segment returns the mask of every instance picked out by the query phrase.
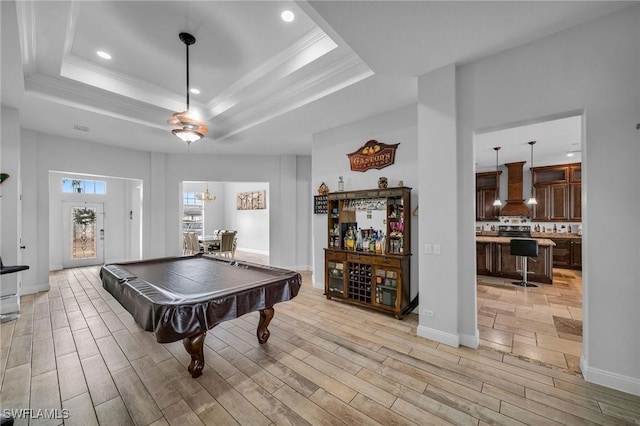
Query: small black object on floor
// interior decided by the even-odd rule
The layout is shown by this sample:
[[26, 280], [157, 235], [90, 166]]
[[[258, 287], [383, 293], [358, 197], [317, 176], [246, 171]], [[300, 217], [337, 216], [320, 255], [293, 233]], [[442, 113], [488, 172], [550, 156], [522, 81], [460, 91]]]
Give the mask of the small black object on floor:
[[529, 282], [521, 281], [519, 282], [512, 282], [513, 284], [525, 287], [538, 287], [538, 285]]

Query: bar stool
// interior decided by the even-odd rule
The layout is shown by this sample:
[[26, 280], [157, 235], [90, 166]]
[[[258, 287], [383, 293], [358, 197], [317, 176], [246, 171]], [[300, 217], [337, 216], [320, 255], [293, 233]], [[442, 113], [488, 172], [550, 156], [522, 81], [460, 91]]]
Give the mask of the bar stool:
[[525, 287], [538, 287], [538, 285], [527, 282], [528, 266], [528, 257], [538, 257], [538, 241], [534, 239], [511, 239], [510, 244], [510, 254], [514, 256], [522, 257], [522, 274], [523, 278], [522, 281], [516, 282], [512, 283], [518, 285]]

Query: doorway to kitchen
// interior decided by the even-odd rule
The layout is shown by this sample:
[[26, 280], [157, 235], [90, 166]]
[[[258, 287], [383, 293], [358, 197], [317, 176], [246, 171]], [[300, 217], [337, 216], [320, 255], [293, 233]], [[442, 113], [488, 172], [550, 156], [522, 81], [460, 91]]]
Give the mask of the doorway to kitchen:
[[[577, 112], [478, 132], [474, 136], [476, 170], [477, 312], [480, 346], [511, 354], [543, 364], [579, 372], [579, 359], [582, 352], [582, 213], [584, 209], [581, 174], [582, 118]], [[529, 278], [537, 287], [523, 287], [513, 283], [521, 281], [521, 261], [509, 253], [509, 242], [498, 237], [499, 231], [515, 227], [528, 231], [528, 238], [538, 239], [541, 250], [538, 257], [529, 259], [528, 272], [548, 279], [539, 280]], [[518, 201], [529, 212], [527, 216], [502, 215], [502, 207], [492, 205], [497, 199], [503, 206]], [[486, 200], [481, 197], [489, 192], [483, 187], [487, 176], [494, 177], [495, 187], [491, 188], [493, 196]], [[509, 176], [514, 164], [521, 164], [522, 173], [515, 179]], [[525, 204], [530, 197], [534, 197], [538, 204]], [[499, 151], [499, 162], [495, 153]], [[515, 186], [517, 196], [513, 196]]]

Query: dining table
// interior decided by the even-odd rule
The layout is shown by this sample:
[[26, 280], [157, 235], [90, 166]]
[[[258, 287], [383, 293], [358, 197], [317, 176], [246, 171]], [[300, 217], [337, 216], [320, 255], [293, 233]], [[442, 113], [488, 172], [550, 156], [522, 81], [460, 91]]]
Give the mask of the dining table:
[[200, 244], [202, 244], [205, 249], [205, 253], [209, 253], [211, 250], [211, 246], [217, 247], [218, 250], [219, 248], [221, 243], [221, 239], [217, 236], [209, 235], [205, 235], [203, 236], [199, 236], [198, 239]]

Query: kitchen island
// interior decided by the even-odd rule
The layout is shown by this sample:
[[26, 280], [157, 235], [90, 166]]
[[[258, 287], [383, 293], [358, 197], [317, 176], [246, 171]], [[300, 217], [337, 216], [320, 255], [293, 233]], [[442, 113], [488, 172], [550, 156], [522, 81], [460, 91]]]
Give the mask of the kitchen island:
[[[477, 274], [482, 275], [499, 277], [516, 280], [521, 279], [522, 259], [517, 256], [510, 255], [510, 245], [511, 237], [488, 236], [476, 236], [477, 254]], [[532, 238], [538, 241], [539, 249], [539, 254], [537, 258], [529, 258], [528, 265], [528, 281], [551, 284], [553, 283], [553, 248], [556, 244], [551, 239], [545, 238]]]

